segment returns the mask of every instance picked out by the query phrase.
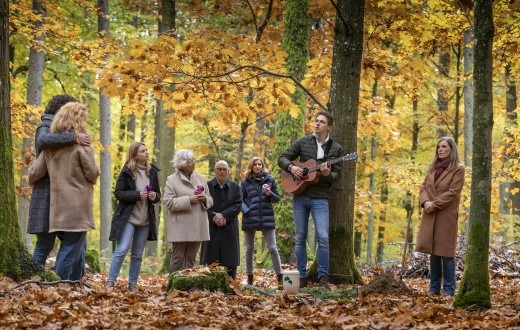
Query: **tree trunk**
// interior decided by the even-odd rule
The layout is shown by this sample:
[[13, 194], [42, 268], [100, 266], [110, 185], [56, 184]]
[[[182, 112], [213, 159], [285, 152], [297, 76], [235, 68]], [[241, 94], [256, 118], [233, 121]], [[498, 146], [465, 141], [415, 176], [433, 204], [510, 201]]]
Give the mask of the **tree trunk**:
[[[155, 130], [155, 137], [154, 142], [156, 143], [154, 147], [155, 159], [161, 170], [159, 173], [159, 180], [161, 188], [164, 189], [167, 177], [171, 174], [172, 170], [170, 162], [175, 152], [175, 127], [169, 127], [168, 122], [169, 118], [174, 116], [175, 112], [174, 109], [164, 109], [164, 101], [157, 101], [156, 107]], [[175, 31], [176, 10], [176, 4], [175, 0], [162, 0], [161, 13], [162, 20], [159, 21], [158, 31], [160, 35], [168, 35], [172, 37]], [[167, 216], [167, 209], [161, 207], [162, 202], [155, 204], [157, 223], [159, 228], [161, 221], [161, 212], [163, 221], [162, 254], [167, 260], [163, 260], [169, 264], [169, 255], [167, 252], [170, 247], [167, 241], [167, 222], [164, 220]], [[146, 255], [152, 255], [153, 251], [157, 251], [158, 241], [147, 243]]]
[[[112, 254], [111, 245], [109, 241], [109, 237], [112, 214], [112, 172], [111, 167], [112, 163], [111, 154], [109, 150], [111, 143], [111, 125], [110, 98], [103, 94], [104, 86], [99, 91], [100, 123], [100, 140], [101, 144], [100, 159], [100, 168], [101, 172], [100, 181], [100, 256], [109, 259]], [[98, 0], [99, 13], [98, 18], [98, 32], [100, 38], [107, 38], [109, 31], [109, 19], [108, 21], [109, 7], [108, 0]]]
[[467, 77], [464, 82], [464, 134], [465, 138], [464, 143], [464, 163], [467, 168], [471, 168], [472, 164], [473, 146], [472, 142], [473, 132], [473, 104], [474, 93], [472, 69], [473, 71], [474, 53], [473, 45], [474, 43], [473, 30], [464, 30], [464, 76]]
[[475, 16], [475, 53], [474, 80], [475, 86], [473, 131], [478, 133], [473, 136], [474, 165], [472, 173], [468, 247], [466, 256], [464, 273], [460, 284], [460, 288], [454, 302], [454, 307], [475, 306], [487, 308], [491, 306], [488, 265], [491, 197], [492, 165], [493, 94], [492, 85], [492, 61], [493, 57], [492, 50], [494, 30], [493, 23], [493, 5], [491, 0], [476, 0], [474, 10]]
[[39, 271], [43, 271], [43, 268], [35, 263], [24, 245], [21, 236], [20, 228], [17, 215], [12, 156], [11, 118], [10, 101], [9, 32], [9, 0], [1, 0], [0, 3], [0, 169], [0, 185], [3, 189], [0, 189], [0, 223], [2, 226], [0, 233], [0, 273], [15, 280], [29, 278], [35, 273]]
[[[366, 261], [368, 265], [372, 265], [373, 261], [374, 227], [374, 206], [375, 200], [374, 198], [376, 185], [375, 182], [375, 170], [369, 176], [369, 187], [370, 195], [369, 194], [370, 201], [370, 209], [368, 217], [367, 236], [367, 256]], [[377, 133], [374, 133], [371, 139], [371, 149], [370, 156], [372, 163], [376, 160], [377, 147], [377, 143], [376, 139]]]
[[[335, 117], [335, 125], [334, 132], [338, 133], [333, 137], [342, 145], [344, 154], [357, 151], [357, 128], [361, 65], [363, 46], [364, 14], [365, 0], [339, 0], [337, 5], [335, 33], [331, 77], [330, 108]], [[330, 278], [331, 282], [355, 283], [363, 279], [356, 267], [353, 250], [354, 224], [354, 208], [356, 168], [355, 162], [347, 162], [343, 164], [341, 179], [332, 188], [330, 230]]]
[[[24, 243], [28, 250], [32, 252], [32, 235], [27, 233], [28, 219], [31, 188], [28, 184], [28, 170], [32, 161], [34, 152], [34, 136], [28, 136], [23, 139], [22, 146], [22, 156], [20, 182], [20, 194], [18, 198], [18, 214]], [[43, 33], [33, 38], [30, 50], [27, 83], [27, 104], [33, 106], [41, 106], [42, 100], [43, 76], [45, 56], [38, 45], [45, 43], [45, 36]], [[41, 19], [34, 24], [34, 30], [41, 29], [46, 15], [42, 2], [38, 0], [33, 0], [33, 13], [41, 15]], [[37, 124], [34, 116], [26, 116], [25, 122], [35, 129]]]
[[385, 168], [382, 175], [381, 189], [380, 204], [381, 202], [380, 210], [378, 232], [377, 248], [376, 257], [376, 264], [382, 264], [384, 257], [384, 245], [385, 233], [386, 211], [386, 204], [388, 200], [388, 183], [387, 185], [388, 177], [388, 170]]
[[[283, 48], [288, 53], [286, 64], [288, 74], [299, 80], [303, 79], [307, 68], [309, 57], [310, 33], [310, 21], [307, 13], [308, 7], [308, 0], [287, 0], [284, 19]], [[280, 201], [274, 205], [277, 234], [279, 238], [277, 242], [282, 263], [287, 263], [295, 260], [294, 251], [294, 229], [292, 209], [292, 197], [281, 189], [280, 176], [279, 171], [271, 171], [280, 192]], [[277, 164], [277, 160], [280, 154], [288, 148], [290, 144], [304, 133], [305, 109], [305, 95], [301, 89], [297, 88], [292, 98], [295, 103], [299, 105], [301, 112], [297, 118], [292, 118], [287, 111], [278, 114], [275, 130], [275, 146], [272, 155], [272, 164]]]

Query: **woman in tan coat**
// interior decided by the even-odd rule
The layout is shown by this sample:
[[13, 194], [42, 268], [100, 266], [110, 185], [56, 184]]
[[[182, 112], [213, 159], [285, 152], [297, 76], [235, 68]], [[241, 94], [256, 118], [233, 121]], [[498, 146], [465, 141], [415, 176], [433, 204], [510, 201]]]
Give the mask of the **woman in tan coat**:
[[167, 240], [172, 243], [172, 254], [169, 267], [169, 272], [179, 271], [188, 268], [192, 268], [195, 264], [196, 258], [202, 241], [206, 241], [210, 239], [207, 213], [207, 209], [213, 207], [213, 200], [209, 192], [205, 177], [198, 173], [194, 172], [195, 164], [194, 154], [191, 150], [182, 149], [177, 152], [172, 160], [173, 166], [177, 171], [168, 177], [165, 186], [163, 199], [168, 212], [167, 219], [168, 223], [167, 230]]
[[[29, 171], [29, 183], [33, 184], [48, 173], [50, 180], [50, 210], [49, 233], [56, 232], [61, 243], [56, 260], [56, 273], [63, 280], [81, 280], [81, 272], [74, 271], [79, 267], [83, 267], [87, 232], [95, 228], [93, 209], [93, 187], [100, 175], [100, 171], [95, 161], [94, 151], [92, 147], [75, 144], [62, 148], [44, 150], [35, 161]], [[51, 133], [72, 132], [77, 138], [81, 132], [87, 134], [87, 121], [88, 111], [85, 105], [75, 102], [69, 102], [60, 108], [55, 117], [50, 128]]]
[[438, 142], [434, 159], [429, 167], [424, 181], [420, 189], [420, 205], [424, 209], [417, 239], [416, 251], [430, 254], [430, 281], [429, 294], [439, 294], [441, 287], [441, 279], [444, 279], [443, 289], [445, 295], [454, 295], [456, 283], [455, 270], [455, 253], [458, 229], [458, 213], [461, 194], [464, 183], [464, 167], [460, 161], [455, 140], [450, 137], [443, 137]]

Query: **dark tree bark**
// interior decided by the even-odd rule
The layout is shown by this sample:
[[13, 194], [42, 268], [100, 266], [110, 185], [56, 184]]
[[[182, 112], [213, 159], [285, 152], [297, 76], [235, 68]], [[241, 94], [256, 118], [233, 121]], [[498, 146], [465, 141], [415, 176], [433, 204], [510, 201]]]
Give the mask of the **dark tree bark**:
[[0, 232], [0, 273], [7, 277], [17, 280], [29, 278], [36, 273], [43, 271], [42, 267], [37, 265], [33, 260], [23, 243], [17, 214], [12, 155], [11, 119], [10, 96], [9, 37], [9, 0], [0, 0], [0, 169], [0, 201], [0, 223], [2, 227]]
[[492, 161], [493, 96], [492, 83], [492, 61], [493, 57], [492, 50], [494, 32], [493, 21], [493, 5], [491, 0], [476, 0], [474, 9], [475, 23], [475, 54], [474, 77], [475, 90], [474, 99], [474, 114], [473, 129], [475, 133], [473, 137], [473, 148], [474, 152], [471, 191], [468, 247], [466, 256], [464, 273], [454, 303], [455, 307], [476, 306], [486, 308], [491, 307], [488, 263], [489, 251], [490, 214], [491, 202]]
[[[330, 108], [335, 117], [334, 139], [342, 145], [344, 154], [357, 151], [357, 125], [363, 43], [364, 19], [364, 0], [339, 0], [337, 6], [334, 45], [331, 79]], [[355, 265], [354, 253], [354, 208], [356, 167], [355, 162], [344, 162], [342, 168], [341, 178], [332, 188], [330, 230], [330, 278], [331, 282], [350, 283], [356, 283], [362, 279], [360, 274]]]

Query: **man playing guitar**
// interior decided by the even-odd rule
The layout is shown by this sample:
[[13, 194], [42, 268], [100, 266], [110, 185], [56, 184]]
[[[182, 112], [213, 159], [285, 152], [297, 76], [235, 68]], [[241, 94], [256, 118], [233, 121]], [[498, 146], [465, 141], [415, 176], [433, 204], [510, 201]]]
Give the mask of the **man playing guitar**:
[[[318, 248], [317, 257], [319, 286], [328, 287], [329, 257], [329, 206], [330, 186], [340, 177], [341, 169], [341, 162], [331, 164], [326, 161], [338, 158], [342, 153], [341, 146], [330, 138], [329, 133], [333, 125], [333, 117], [328, 111], [319, 111], [316, 116], [314, 131], [313, 133], [297, 140], [284, 152], [279, 156], [278, 163], [281, 169], [291, 173], [293, 178], [305, 181], [306, 177], [310, 175], [307, 167], [303, 168], [297, 165], [312, 160], [314, 164], [318, 162], [320, 175], [314, 173], [315, 177], [310, 184], [305, 187], [303, 191], [295, 193], [292, 202], [295, 227], [295, 251], [298, 270], [300, 274], [300, 287], [307, 287], [307, 252], [306, 247], [308, 228], [309, 215], [312, 214], [315, 227]], [[301, 163], [295, 162], [298, 157]]]

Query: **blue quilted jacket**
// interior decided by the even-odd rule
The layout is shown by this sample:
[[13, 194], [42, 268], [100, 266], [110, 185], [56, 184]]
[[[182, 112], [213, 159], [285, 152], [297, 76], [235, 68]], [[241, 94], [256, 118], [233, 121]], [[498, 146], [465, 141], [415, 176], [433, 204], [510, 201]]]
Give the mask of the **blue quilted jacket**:
[[[243, 197], [241, 210], [243, 214], [242, 223], [242, 230], [259, 230], [265, 228], [275, 228], [275, 217], [272, 204], [278, 202], [280, 199], [276, 184], [274, 178], [268, 174], [263, 176], [260, 180], [246, 178], [241, 182], [242, 196]], [[261, 186], [265, 184], [269, 184], [271, 187], [271, 194], [267, 197]]]

